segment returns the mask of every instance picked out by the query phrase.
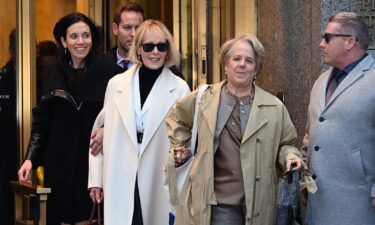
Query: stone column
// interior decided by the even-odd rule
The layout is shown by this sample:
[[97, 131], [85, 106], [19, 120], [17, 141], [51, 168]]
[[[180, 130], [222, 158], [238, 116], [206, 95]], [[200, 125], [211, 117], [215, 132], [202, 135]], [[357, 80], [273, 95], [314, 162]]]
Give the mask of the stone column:
[[[282, 96], [297, 130], [298, 136], [298, 146], [300, 147], [303, 139], [307, 117], [307, 111], [311, 89], [316, 79], [327, 67], [321, 59], [321, 52], [319, 46], [321, 39], [330, 16], [341, 11], [351, 11], [359, 13], [365, 18], [369, 26], [371, 36], [375, 36], [375, 31], [374, 27], [375, 19], [375, 0], [286, 0], [282, 1], [266, 0], [258, 0], [257, 7], [257, 14], [258, 26], [257, 33], [260, 40], [264, 45], [266, 53], [265, 61], [257, 82], [261, 87], [275, 95]], [[375, 44], [371, 44], [370, 48], [374, 48]]]

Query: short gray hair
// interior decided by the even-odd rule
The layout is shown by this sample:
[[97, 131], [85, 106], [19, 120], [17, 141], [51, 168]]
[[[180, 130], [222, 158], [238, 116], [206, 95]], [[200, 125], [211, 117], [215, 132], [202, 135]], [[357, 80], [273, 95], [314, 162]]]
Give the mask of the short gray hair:
[[223, 66], [224, 66], [228, 63], [229, 59], [232, 55], [232, 50], [235, 44], [239, 43], [240, 42], [245, 42], [249, 44], [253, 49], [255, 53], [256, 65], [256, 69], [257, 73], [260, 71], [263, 61], [265, 53], [264, 47], [263, 46], [259, 39], [253, 35], [249, 34], [239, 34], [234, 38], [227, 41], [223, 44], [220, 50], [220, 61]]
[[368, 48], [370, 40], [369, 34], [368, 27], [364, 20], [362, 16], [356, 13], [352, 12], [341, 12], [335, 15], [334, 15], [329, 18], [329, 22], [333, 22], [338, 23], [342, 26], [339, 32], [342, 32], [342, 34], [347, 34], [355, 36], [360, 44], [360, 45], [364, 51]]

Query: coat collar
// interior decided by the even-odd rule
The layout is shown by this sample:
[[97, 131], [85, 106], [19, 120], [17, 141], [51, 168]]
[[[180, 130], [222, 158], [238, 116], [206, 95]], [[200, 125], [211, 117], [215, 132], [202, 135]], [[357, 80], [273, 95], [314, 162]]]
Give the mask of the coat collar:
[[125, 72], [119, 75], [118, 75], [120, 80], [118, 81], [119, 85], [116, 90], [118, 94], [116, 101], [117, 110], [119, 111], [123, 124], [131, 138], [133, 144], [136, 149], [137, 145], [137, 140], [136, 129], [135, 114], [133, 106], [134, 106], [132, 91], [132, 84], [134, 76], [133, 75], [136, 71], [138, 67], [134, 66], [129, 69]]
[[[261, 110], [262, 106], [269, 106], [276, 105], [277, 101], [275, 97], [268, 93], [263, 90], [254, 83], [255, 88], [255, 92], [254, 99], [249, 117], [248, 123], [246, 127], [242, 142], [244, 142], [262, 127], [268, 122], [266, 118]], [[212, 137], [214, 137], [216, 126], [219, 105], [220, 103], [220, 95], [222, 88], [226, 83], [228, 81], [224, 80], [224, 81], [214, 85], [209, 88], [210, 100], [206, 101], [202, 101], [200, 107], [202, 111], [201, 112], [207, 122], [208, 127]], [[218, 106], [213, 108], [212, 105]]]
[[325, 99], [328, 82], [331, 75], [332, 75], [333, 70], [332, 66], [326, 73], [326, 78], [324, 84], [325, 85], [322, 85], [323, 90], [321, 91], [320, 102], [322, 109], [327, 108], [334, 102], [337, 97], [341, 95], [344, 91], [358, 80], [364, 76], [366, 71], [367, 71], [372, 67], [375, 62], [374, 58], [373, 58], [372, 54], [368, 54], [356, 67], [352, 70], [340, 84], [334, 92], [329, 101], [326, 105]]
[[[147, 122], [145, 127], [141, 149], [141, 154], [147, 146], [155, 133], [167, 114], [177, 98], [174, 94], [174, 90], [176, 89], [176, 84], [174, 81], [174, 75], [166, 68], [164, 68], [160, 75], [157, 93], [156, 101], [150, 105]], [[134, 106], [133, 91], [134, 74], [139, 70], [139, 66], [133, 66], [121, 75], [121, 80], [117, 90], [118, 94], [116, 101], [117, 108], [121, 116], [123, 124], [126, 128], [131, 138], [135, 148], [137, 147], [135, 112]]]
[[154, 135], [161, 123], [164, 123], [165, 116], [166, 116], [170, 109], [178, 98], [174, 92], [177, 87], [175, 81], [175, 75], [170, 72], [165, 66], [163, 70], [160, 75], [158, 88], [156, 92], [157, 96], [154, 103], [150, 106], [147, 120], [148, 122], [146, 125], [142, 143], [141, 152], [146, 148], [152, 137]]
[[263, 113], [262, 108], [265, 106], [273, 106], [277, 105], [277, 103], [278, 99], [272, 95], [265, 91], [255, 84], [254, 83], [255, 91], [254, 100], [252, 106], [247, 125], [242, 140], [242, 144], [266, 124], [268, 121], [266, 117]]

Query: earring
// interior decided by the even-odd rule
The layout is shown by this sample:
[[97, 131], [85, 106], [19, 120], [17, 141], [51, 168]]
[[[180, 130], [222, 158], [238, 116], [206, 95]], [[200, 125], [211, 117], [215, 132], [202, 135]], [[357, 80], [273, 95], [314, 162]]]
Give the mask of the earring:
[[64, 52], [66, 56], [67, 53], [67, 48], [64, 48]]
[[257, 78], [257, 74], [255, 74], [253, 80], [254, 82]]

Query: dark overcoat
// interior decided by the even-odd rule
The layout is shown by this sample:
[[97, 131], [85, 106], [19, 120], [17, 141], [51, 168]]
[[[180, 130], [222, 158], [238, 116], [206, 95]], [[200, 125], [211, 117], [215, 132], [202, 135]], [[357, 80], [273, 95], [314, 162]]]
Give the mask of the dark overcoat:
[[14, 206], [13, 193], [9, 185], [9, 181], [13, 180], [17, 180], [17, 170], [18, 166], [17, 147], [17, 105], [16, 72], [14, 63], [11, 60], [6, 65], [0, 69], [0, 145], [1, 143], [0, 152], [0, 224], [5, 225], [14, 224], [13, 214], [14, 216]]
[[88, 170], [88, 155], [91, 130], [96, 117], [103, 105], [105, 91], [108, 80], [118, 72], [118, 66], [106, 57], [97, 55], [91, 63], [82, 71], [80, 80], [76, 82], [74, 89], [69, 86], [68, 82], [70, 69], [64, 69], [58, 63], [50, 69], [45, 81], [44, 92], [41, 102], [33, 111], [34, 120], [32, 126], [32, 132], [26, 158], [31, 160], [34, 168], [40, 165], [44, 165], [45, 177], [45, 186], [53, 188], [48, 198], [47, 211], [48, 224], [56, 224], [60, 222], [71, 223], [86, 220], [90, 217], [91, 202], [87, 188]]

